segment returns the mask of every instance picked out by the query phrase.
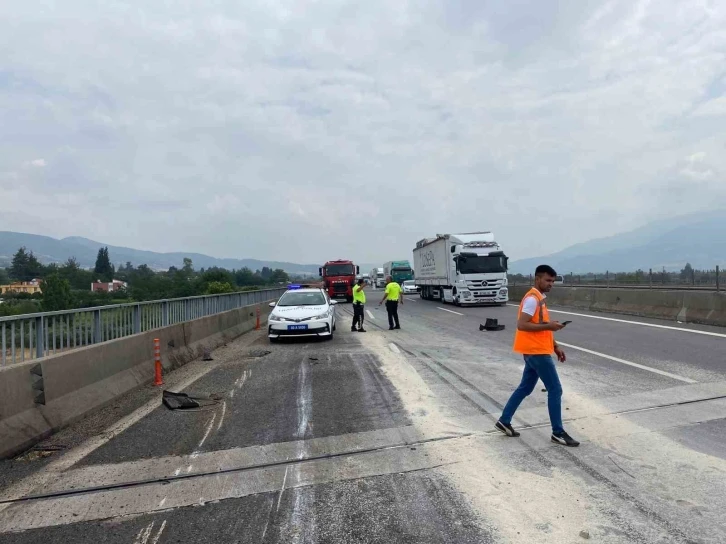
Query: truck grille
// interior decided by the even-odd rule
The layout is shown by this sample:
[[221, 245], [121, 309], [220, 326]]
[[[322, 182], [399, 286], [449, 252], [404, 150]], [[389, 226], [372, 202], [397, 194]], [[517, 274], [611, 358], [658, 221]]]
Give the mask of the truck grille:
[[467, 281], [467, 287], [470, 289], [475, 289], [490, 288], [490, 289], [502, 287], [503, 285], [503, 280], [498, 279], [496, 280], [469, 281]]
[[337, 293], [343, 294], [347, 293], [347, 288], [348, 288], [347, 284], [335, 284], [334, 283], [333, 288], [334, 293], [339, 294]]

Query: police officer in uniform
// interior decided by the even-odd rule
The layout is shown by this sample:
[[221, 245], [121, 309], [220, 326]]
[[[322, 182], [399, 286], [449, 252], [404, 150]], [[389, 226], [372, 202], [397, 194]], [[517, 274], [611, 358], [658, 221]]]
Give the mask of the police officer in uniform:
[[402, 289], [398, 283], [394, 282], [392, 276], [387, 276], [386, 281], [387, 282], [384, 296], [379, 305], [381, 305], [385, 302], [388, 315], [389, 326], [389, 330], [401, 329], [398, 314], [398, 308], [399, 302], [403, 306]]
[[351, 327], [351, 332], [366, 332], [363, 327], [364, 317], [364, 307], [366, 300], [366, 296], [364, 290], [363, 290], [366, 284], [365, 280], [361, 278], [353, 288], [353, 321]]

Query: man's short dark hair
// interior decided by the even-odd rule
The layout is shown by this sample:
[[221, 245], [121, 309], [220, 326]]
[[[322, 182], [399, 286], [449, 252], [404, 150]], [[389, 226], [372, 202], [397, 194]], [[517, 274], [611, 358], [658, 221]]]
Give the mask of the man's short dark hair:
[[366, 282], [366, 280], [362, 278], [360, 279], [359, 279], [357, 283], [360, 285], [365, 284]]
[[538, 265], [535, 271], [535, 276], [540, 277], [545, 275], [553, 277], [556, 277], [557, 275], [556, 271], [551, 266], [547, 265]]

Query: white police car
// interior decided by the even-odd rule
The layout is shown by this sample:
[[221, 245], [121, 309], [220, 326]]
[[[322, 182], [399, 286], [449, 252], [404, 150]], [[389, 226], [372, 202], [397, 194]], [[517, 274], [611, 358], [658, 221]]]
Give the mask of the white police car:
[[304, 288], [300, 286], [291, 285], [278, 301], [269, 304], [273, 309], [268, 319], [268, 337], [272, 343], [283, 337], [299, 337], [314, 336], [332, 339], [336, 326], [335, 300], [331, 300], [325, 290], [320, 288]]

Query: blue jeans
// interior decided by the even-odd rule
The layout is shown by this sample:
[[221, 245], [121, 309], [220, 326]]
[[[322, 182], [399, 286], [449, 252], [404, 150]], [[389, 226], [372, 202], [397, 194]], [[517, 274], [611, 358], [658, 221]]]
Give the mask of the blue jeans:
[[564, 431], [563, 427], [561, 403], [562, 389], [554, 359], [549, 355], [524, 355], [525, 365], [521, 382], [508, 401], [500, 418], [501, 423], [511, 424], [512, 417], [523, 400], [532, 393], [539, 378], [544, 384], [548, 393], [548, 409], [553, 433], [558, 434]]

